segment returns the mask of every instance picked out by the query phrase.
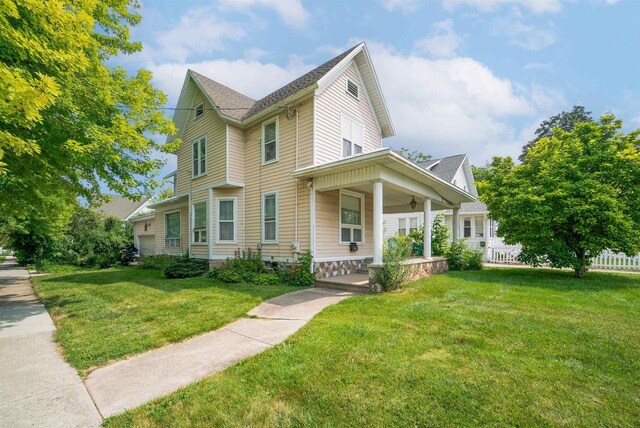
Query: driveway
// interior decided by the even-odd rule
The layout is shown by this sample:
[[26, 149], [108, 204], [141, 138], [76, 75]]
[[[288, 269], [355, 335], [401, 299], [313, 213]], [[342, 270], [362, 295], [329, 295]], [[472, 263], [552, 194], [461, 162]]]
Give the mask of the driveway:
[[33, 293], [28, 272], [16, 264], [14, 257], [8, 257], [0, 268], [0, 427], [85, 427], [100, 426], [101, 418], [82, 381], [75, 370], [62, 359], [53, 338], [55, 328], [48, 313]]

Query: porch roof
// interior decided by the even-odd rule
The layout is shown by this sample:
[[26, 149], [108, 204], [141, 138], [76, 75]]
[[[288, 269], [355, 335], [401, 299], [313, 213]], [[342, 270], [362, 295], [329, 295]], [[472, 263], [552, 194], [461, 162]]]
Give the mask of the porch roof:
[[327, 190], [381, 180], [403, 189], [409, 194], [413, 194], [417, 196], [434, 198], [439, 206], [446, 208], [459, 207], [462, 202], [472, 202], [476, 200], [475, 196], [442, 179], [426, 169], [406, 159], [388, 148], [382, 148], [377, 150], [323, 164], [306, 167], [296, 170], [291, 174], [298, 179], [313, 178], [318, 185], [315, 190]]
[[165, 205], [185, 201], [189, 198], [186, 194], [181, 196], [176, 196], [156, 202], [152, 203], [147, 206], [149, 208], [154, 208]]

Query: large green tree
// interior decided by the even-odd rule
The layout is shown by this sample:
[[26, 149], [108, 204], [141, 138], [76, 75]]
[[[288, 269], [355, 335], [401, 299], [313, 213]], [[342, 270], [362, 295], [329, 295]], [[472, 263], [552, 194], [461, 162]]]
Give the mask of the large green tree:
[[640, 130], [628, 133], [621, 132], [622, 122], [611, 115], [605, 115], [597, 122], [578, 122], [570, 133], [557, 127], [551, 136], [538, 140], [528, 152], [523, 164], [515, 165], [511, 158], [494, 158], [487, 178], [480, 183], [483, 193], [481, 199], [487, 204], [492, 216], [500, 225], [498, 233], [509, 244], [522, 243], [521, 260], [534, 265], [548, 263], [554, 267], [572, 267], [578, 277], [584, 277], [591, 259], [607, 249], [631, 255], [637, 254], [640, 250]]
[[159, 183], [152, 179], [162, 163], [153, 157], [157, 151], [166, 152], [175, 149], [158, 143], [152, 138], [152, 134], [167, 134], [175, 131], [171, 122], [159, 108], [167, 101], [165, 95], [151, 86], [151, 73], [143, 69], [130, 75], [121, 67], [110, 68], [105, 62], [117, 55], [133, 53], [141, 49], [141, 44], [130, 41], [129, 30], [141, 20], [138, 0], [0, 0], [0, 217], [21, 219], [41, 205], [40, 199], [59, 195], [61, 204], [70, 197], [82, 197], [90, 202], [101, 198], [101, 186], [134, 198], [151, 192]]

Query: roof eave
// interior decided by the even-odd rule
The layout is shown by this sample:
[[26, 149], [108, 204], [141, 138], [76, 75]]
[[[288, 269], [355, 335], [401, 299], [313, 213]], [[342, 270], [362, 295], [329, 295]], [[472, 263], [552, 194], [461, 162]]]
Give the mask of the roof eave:
[[318, 85], [315, 83], [293, 94], [279, 102], [249, 117], [242, 120], [239, 124], [242, 126], [246, 127], [250, 126], [264, 118], [270, 115], [276, 110], [282, 107], [293, 103], [313, 93], [316, 89]]

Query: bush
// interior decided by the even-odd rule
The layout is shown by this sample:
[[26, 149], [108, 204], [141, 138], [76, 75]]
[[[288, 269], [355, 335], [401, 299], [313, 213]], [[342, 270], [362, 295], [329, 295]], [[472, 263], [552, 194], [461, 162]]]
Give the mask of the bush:
[[452, 242], [446, 254], [449, 270], [455, 271], [474, 270], [478, 270], [482, 269], [482, 258], [483, 256], [482, 251], [467, 248], [465, 241]]
[[302, 287], [307, 287], [311, 285], [315, 282], [315, 277], [311, 269], [312, 257], [310, 252], [307, 251], [300, 254], [298, 261], [295, 263], [280, 266], [276, 269], [276, 273], [283, 285], [286, 285]]
[[209, 264], [208, 260], [203, 259], [183, 258], [175, 258], [163, 271], [164, 277], [169, 279], [176, 278], [185, 278], [200, 277], [208, 270]]
[[266, 268], [262, 260], [260, 252], [255, 252], [250, 249], [246, 250], [237, 250], [232, 258], [227, 259], [221, 267], [211, 274], [221, 281], [228, 283], [252, 282], [256, 276], [267, 272]]
[[[163, 270], [171, 264], [177, 258], [176, 256], [162, 255], [151, 255], [142, 257], [139, 261], [139, 266], [144, 269], [154, 269]], [[187, 257], [186, 255], [182, 257]]]
[[449, 244], [448, 241], [449, 237], [449, 233], [448, 228], [445, 223], [444, 215], [441, 213], [435, 217], [432, 227], [432, 255], [437, 256], [441, 256], [447, 253]]
[[203, 274], [203, 277], [206, 278], [214, 279], [218, 279], [219, 275], [221, 270], [218, 268], [212, 268]]
[[[386, 245], [383, 254], [383, 263], [381, 267], [375, 270], [374, 277], [377, 283], [381, 286], [383, 291], [390, 291], [400, 288], [407, 278], [409, 274], [408, 267], [402, 261], [412, 253], [407, 244], [408, 241], [400, 239], [404, 237], [398, 237], [398, 240], [390, 240], [389, 245]], [[397, 245], [392, 245], [393, 241]]]
[[269, 273], [262, 273], [260, 274], [256, 274], [253, 279], [253, 284], [260, 285], [279, 285], [281, 281], [280, 282], [280, 278], [277, 274]]

